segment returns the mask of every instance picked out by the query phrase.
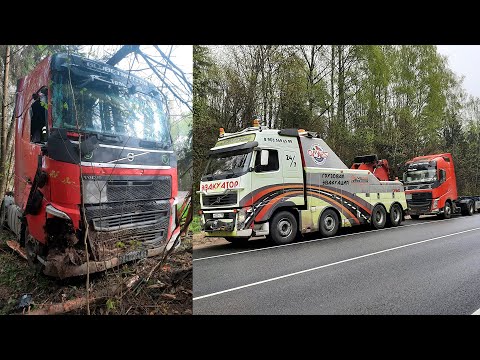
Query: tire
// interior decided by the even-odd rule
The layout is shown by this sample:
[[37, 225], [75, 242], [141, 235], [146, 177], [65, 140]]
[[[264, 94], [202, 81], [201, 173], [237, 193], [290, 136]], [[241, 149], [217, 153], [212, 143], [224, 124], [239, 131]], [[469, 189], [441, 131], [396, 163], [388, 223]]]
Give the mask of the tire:
[[416, 220], [418, 220], [420, 217], [420, 215], [410, 215], [411, 219]]
[[467, 216], [472, 216], [474, 212], [474, 205], [472, 201], [469, 201], [464, 210], [463, 208], [462, 215]]
[[286, 244], [293, 242], [297, 235], [298, 230], [298, 226], [297, 221], [295, 217], [292, 213], [285, 211], [281, 211], [274, 215], [270, 223], [269, 236], [270, 241], [277, 245], [281, 245]]
[[334, 236], [338, 232], [340, 225], [340, 221], [338, 215], [334, 210], [330, 209], [326, 209], [322, 214], [320, 218], [319, 228], [320, 232], [323, 237], [327, 237]]
[[249, 240], [249, 238], [244, 238], [228, 237], [224, 237], [227, 241], [233, 244], [242, 245], [246, 244]]
[[36, 274], [42, 274], [45, 266], [38, 260], [36, 255], [40, 253], [40, 245], [37, 240], [36, 240], [30, 235], [28, 230], [28, 226], [25, 226], [25, 250], [27, 257], [28, 265], [33, 269]]
[[399, 226], [402, 220], [402, 207], [398, 204], [393, 204], [390, 209], [390, 213], [388, 219], [389, 225], [393, 227]]
[[445, 204], [444, 208], [444, 212], [442, 213], [440, 217], [443, 219], [449, 219], [451, 216], [452, 210], [451, 205], [449, 201], [448, 200]]
[[373, 210], [371, 216], [371, 220], [372, 226], [376, 229], [382, 229], [385, 227], [387, 219], [387, 214], [385, 208], [381, 205], [376, 205]]

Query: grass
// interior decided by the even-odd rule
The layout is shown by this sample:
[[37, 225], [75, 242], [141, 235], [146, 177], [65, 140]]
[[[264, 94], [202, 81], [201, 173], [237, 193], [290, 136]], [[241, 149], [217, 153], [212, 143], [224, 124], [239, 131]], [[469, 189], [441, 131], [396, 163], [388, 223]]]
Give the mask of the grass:
[[200, 216], [198, 215], [194, 215], [192, 221], [189, 226], [189, 228], [194, 234], [196, 233], [200, 233], [201, 231]]

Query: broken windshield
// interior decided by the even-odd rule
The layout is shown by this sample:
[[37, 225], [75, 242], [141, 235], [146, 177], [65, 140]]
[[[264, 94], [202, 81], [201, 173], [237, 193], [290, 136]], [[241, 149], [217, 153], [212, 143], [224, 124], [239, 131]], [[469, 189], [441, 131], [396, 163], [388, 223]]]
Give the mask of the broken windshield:
[[77, 120], [80, 131], [125, 137], [131, 137], [149, 141], [159, 142], [161, 146], [171, 146], [171, 141], [167, 117], [161, 101], [157, 92], [151, 88], [130, 85], [110, 79], [107, 75], [79, 74], [65, 70], [54, 73], [52, 98], [53, 112], [53, 127], [77, 130]]

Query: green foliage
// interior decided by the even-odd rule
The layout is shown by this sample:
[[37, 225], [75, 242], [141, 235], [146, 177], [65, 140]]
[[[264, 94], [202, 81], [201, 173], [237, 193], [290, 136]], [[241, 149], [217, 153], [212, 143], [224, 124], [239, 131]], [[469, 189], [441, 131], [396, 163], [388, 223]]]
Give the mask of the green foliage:
[[200, 216], [198, 215], [194, 215], [192, 221], [189, 226], [189, 228], [193, 233], [197, 233], [201, 232]]
[[116, 309], [116, 300], [109, 298], [106, 302], [106, 307], [107, 311], [111, 311]]

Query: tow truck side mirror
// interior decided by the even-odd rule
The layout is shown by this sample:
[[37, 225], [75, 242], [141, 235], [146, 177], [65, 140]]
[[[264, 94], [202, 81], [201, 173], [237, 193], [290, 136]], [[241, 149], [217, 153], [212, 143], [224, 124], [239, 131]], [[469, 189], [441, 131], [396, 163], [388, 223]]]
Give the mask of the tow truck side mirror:
[[260, 162], [261, 166], [266, 166], [268, 165], [269, 151], [267, 150], [261, 150], [261, 157]]

